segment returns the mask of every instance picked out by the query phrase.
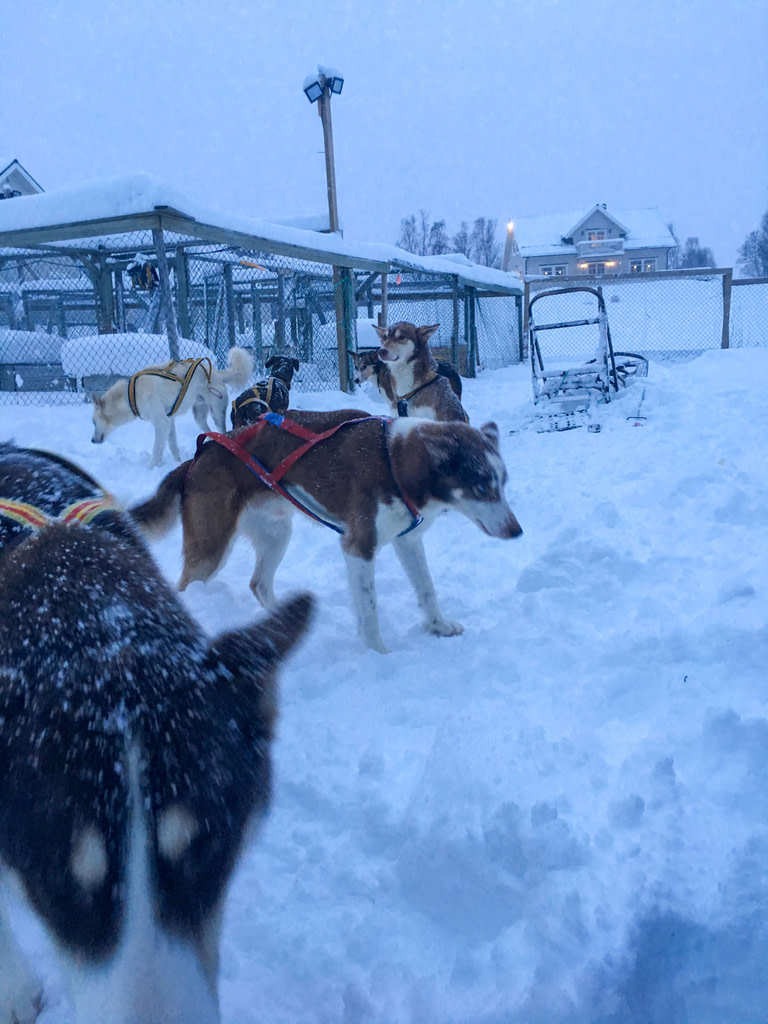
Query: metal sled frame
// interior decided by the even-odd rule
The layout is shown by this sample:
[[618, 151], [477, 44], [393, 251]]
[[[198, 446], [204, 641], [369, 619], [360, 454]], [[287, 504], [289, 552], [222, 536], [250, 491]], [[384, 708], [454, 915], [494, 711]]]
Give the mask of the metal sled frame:
[[[547, 429], [568, 429], [588, 423], [588, 413], [592, 406], [601, 402], [609, 402], [615, 393], [627, 385], [631, 378], [647, 376], [648, 362], [643, 356], [630, 353], [614, 353], [602, 287], [578, 285], [539, 292], [530, 302], [529, 310], [530, 353], [534, 404], [543, 403], [537, 414], [549, 416], [550, 425]], [[539, 334], [544, 331], [597, 324], [599, 340], [595, 357], [579, 365], [567, 366], [545, 365], [542, 355]], [[596, 298], [597, 316], [573, 320], [548, 323], [537, 323], [534, 308], [541, 299], [576, 292], [588, 293]]]

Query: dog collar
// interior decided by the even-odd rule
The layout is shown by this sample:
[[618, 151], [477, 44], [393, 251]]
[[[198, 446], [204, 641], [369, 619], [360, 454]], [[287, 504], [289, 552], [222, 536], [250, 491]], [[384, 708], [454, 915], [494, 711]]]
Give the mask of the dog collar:
[[408, 401], [416, 394], [433, 383], [438, 378], [439, 374], [435, 372], [429, 379], [403, 396], [397, 396], [397, 411], [399, 417], [408, 417]]

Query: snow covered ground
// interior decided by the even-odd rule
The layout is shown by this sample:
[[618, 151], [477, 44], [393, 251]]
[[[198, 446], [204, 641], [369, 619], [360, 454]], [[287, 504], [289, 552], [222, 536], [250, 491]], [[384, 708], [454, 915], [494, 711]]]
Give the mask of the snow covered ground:
[[[631, 391], [604, 411], [602, 432], [539, 433], [525, 428], [531, 389], [525, 366], [489, 371], [465, 385], [465, 403], [475, 425], [493, 418], [501, 428], [511, 503], [526, 532], [519, 541], [493, 541], [457, 515], [444, 516], [427, 534], [426, 547], [444, 613], [466, 625], [464, 636], [440, 640], [420, 632], [414, 598], [391, 551], [379, 558], [378, 587], [386, 656], [360, 650], [336, 534], [301, 518], [278, 576], [278, 592], [307, 587], [319, 596], [319, 612], [308, 640], [283, 671], [274, 805], [266, 826], [236, 874], [225, 919], [221, 971], [223, 1021], [234, 1024], [763, 1024], [768, 1006], [768, 647], [766, 350], [711, 351], [683, 365], [651, 364], [640, 426], [631, 418], [639, 393]], [[153, 431], [144, 423], [125, 426], [99, 447], [91, 445], [89, 408], [0, 406], [0, 437], [61, 452], [81, 464], [126, 504], [149, 494], [172, 464], [148, 470]], [[259, 614], [247, 586], [253, 558], [243, 543], [213, 583], [192, 585], [182, 600], [211, 634]], [[26, 918], [19, 921], [49, 986], [41, 1024], [67, 1024], [71, 1011], [51, 953]], [[181, 539], [177, 531], [152, 549], [166, 575], [177, 579]], [[293, 395], [303, 409], [350, 405], [348, 395], [327, 392]], [[196, 430], [191, 416], [179, 422], [180, 443], [191, 451]], [[378, 412], [382, 407], [363, 394], [351, 404]]]

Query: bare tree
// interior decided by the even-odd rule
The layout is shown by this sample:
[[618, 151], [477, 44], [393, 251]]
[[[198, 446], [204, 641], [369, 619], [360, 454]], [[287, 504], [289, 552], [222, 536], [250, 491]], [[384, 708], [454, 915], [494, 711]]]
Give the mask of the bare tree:
[[681, 256], [681, 243], [675, 231], [673, 223], [669, 222], [667, 227], [675, 242], [675, 246], [668, 251], [667, 264], [668, 269], [679, 269]]
[[480, 217], [475, 220], [470, 240], [470, 246], [473, 260], [478, 264], [490, 267], [500, 267], [501, 263], [502, 248], [496, 237], [497, 220]]
[[449, 251], [449, 243], [446, 228], [445, 220], [436, 221], [431, 225], [429, 233], [428, 248], [429, 253], [433, 255], [440, 255]]
[[737, 266], [745, 277], [768, 277], [768, 210], [762, 216], [759, 228], [749, 234], [738, 251], [738, 257]]
[[406, 251], [413, 253], [418, 253], [418, 235], [415, 215], [411, 215], [410, 217], [401, 219], [400, 234], [395, 244]]
[[454, 236], [452, 240], [452, 246], [454, 251], [462, 254], [470, 258], [471, 247], [469, 231], [467, 222], [462, 221], [458, 232]]
[[713, 268], [717, 265], [711, 249], [701, 245], [697, 236], [687, 237], [678, 265], [680, 269]]

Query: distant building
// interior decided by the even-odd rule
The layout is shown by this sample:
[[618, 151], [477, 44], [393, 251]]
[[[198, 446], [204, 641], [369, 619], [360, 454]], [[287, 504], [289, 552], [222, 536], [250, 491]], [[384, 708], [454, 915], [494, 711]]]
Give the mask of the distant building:
[[28, 173], [18, 160], [14, 159], [10, 163], [4, 164], [0, 160], [0, 199], [4, 199], [42, 193], [43, 189]]
[[644, 273], [668, 269], [668, 255], [677, 243], [656, 208], [632, 211], [610, 212], [604, 204], [597, 204], [584, 213], [569, 213], [517, 219], [509, 223], [504, 259], [504, 269], [517, 272], [526, 277], [591, 277], [627, 273]]

